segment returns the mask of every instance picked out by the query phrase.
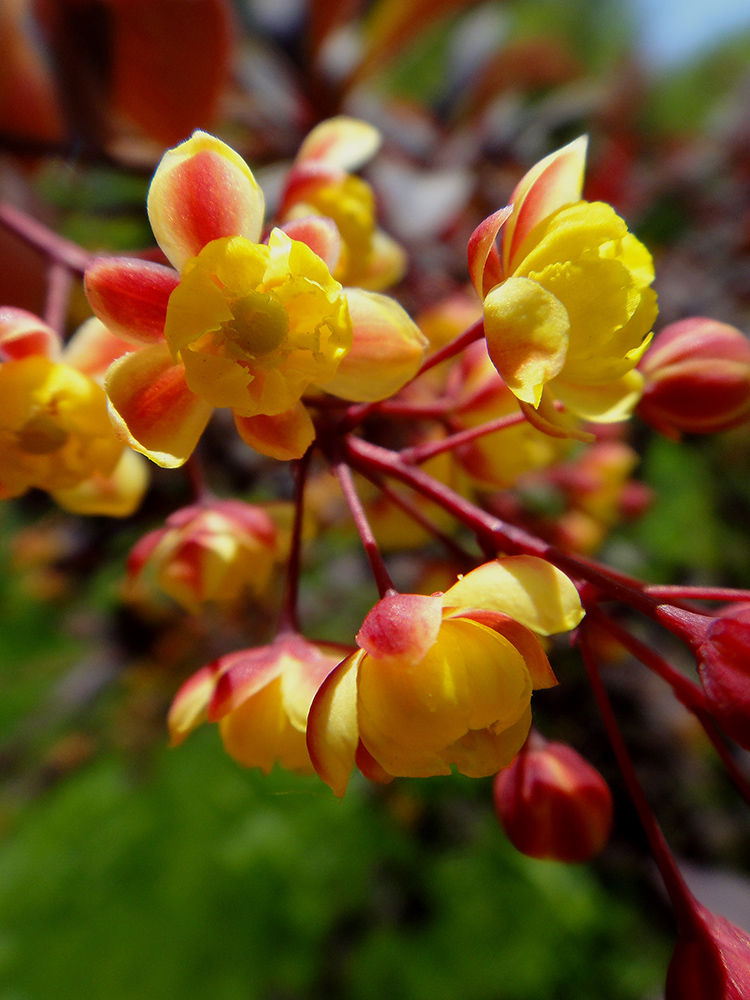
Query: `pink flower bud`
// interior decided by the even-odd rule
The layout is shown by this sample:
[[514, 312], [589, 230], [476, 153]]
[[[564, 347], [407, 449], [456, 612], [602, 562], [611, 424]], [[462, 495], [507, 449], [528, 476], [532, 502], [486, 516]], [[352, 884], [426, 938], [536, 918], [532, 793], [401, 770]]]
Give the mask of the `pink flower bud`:
[[750, 936], [724, 918], [716, 915], [696, 903], [696, 912], [687, 929], [681, 934], [671, 960], [667, 977], [665, 1000], [745, 1000], [750, 994]]
[[676, 438], [682, 433], [712, 433], [726, 430], [741, 423], [750, 417], [750, 340], [734, 327], [708, 318], [694, 317], [668, 325], [654, 340], [639, 367], [647, 383], [637, 411], [642, 418], [665, 435]]
[[699, 664], [698, 671], [709, 705], [710, 711], [724, 731], [742, 747], [750, 750], [750, 604], [739, 604], [730, 607], [723, 615], [709, 624], [703, 641], [698, 648]]
[[598, 771], [569, 746], [561, 743], [545, 741], [535, 733], [509, 767], [497, 773], [494, 785], [495, 808], [506, 834], [517, 849], [530, 857], [573, 863], [587, 861], [600, 852], [608, 839], [612, 823], [612, 797], [607, 783]]

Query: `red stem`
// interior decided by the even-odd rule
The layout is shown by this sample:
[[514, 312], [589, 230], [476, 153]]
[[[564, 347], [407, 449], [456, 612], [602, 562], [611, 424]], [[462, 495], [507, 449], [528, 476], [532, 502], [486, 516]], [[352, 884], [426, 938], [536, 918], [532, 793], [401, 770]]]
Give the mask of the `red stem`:
[[50, 258], [66, 265], [75, 272], [83, 273], [92, 256], [76, 244], [61, 237], [44, 225], [8, 203], [0, 201], [0, 221], [10, 230]]
[[650, 848], [661, 874], [678, 919], [678, 923], [682, 931], [699, 921], [698, 904], [688, 888], [669, 848], [665, 838], [641, 787], [600, 675], [598, 666], [592, 650], [586, 628], [582, 627], [580, 631], [580, 646], [590, 683], [620, 770], [649, 842]]
[[279, 619], [278, 630], [279, 634], [299, 631], [298, 600], [304, 508], [304, 496], [312, 450], [308, 450], [302, 458], [293, 464], [295, 479], [295, 508], [289, 555], [287, 563], [284, 593]]
[[403, 449], [400, 453], [400, 460], [407, 464], [420, 464], [441, 453], [455, 449], [476, 439], [517, 425], [526, 422], [526, 415], [520, 412], [495, 419], [475, 427], [455, 433], [441, 440], [410, 448]]
[[370, 525], [353, 481], [350, 467], [344, 461], [338, 461], [333, 465], [333, 470], [337, 477], [351, 514], [358, 531], [372, 570], [381, 599], [387, 594], [396, 592], [387, 570]]

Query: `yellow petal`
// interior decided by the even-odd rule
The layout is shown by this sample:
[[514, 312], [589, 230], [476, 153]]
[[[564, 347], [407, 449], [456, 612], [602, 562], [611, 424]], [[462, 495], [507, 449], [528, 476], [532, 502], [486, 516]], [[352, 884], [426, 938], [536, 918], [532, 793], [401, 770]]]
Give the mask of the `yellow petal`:
[[441, 753], [447, 763], [455, 765], [459, 772], [469, 777], [479, 778], [494, 774], [510, 764], [525, 742], [530, 728], [532, 715], [529, 705], [521, 718], [511, 726], [498, 732], [488, 729], [470, 731]]
[[489, 353], [498, 371], [508, 386], [520, 400], [537, 406], [545, 384], [557, 375], [563, 367], [568, 346], [569, 319], [566, 309], [558, 299], [535, 281], [525, 278], [512, 277], [491, 290], [484, 302], [485, 331]]
[[351, 287], [345, 293], [353, 328], [353, 340], [351, 349], [342, 360], [335, 375], [325, 386], [326, 391], [346, 399], [358, 402], [371, 402], [388, 398], [404, 386], [418, 371], [424, 359], [429, 342], [400, 304], [388, 296]]
[[362, 120], [342, 115], [321, 122], [309, 133], [301, 145], [296, 158], [297, 162], [304, 161], [315, 161], [347, 171], [355, 171], [374, 156], [381, 144], [381, 134], [376, 127]]
[[149, 465], [140, 455], [126, 447], [113, 472], [107, 476], [101, 473], [97, 473], [77, 486], [67, 490], [52, 491], [51, 495], [57, 504], [69, 512], [85, 515], [95, 515], [111, 517], [127, 517], [133, 514], [139, 507], [150, 481]]
[[546, 635], [570, 630], [580, 622], [584, 614], [576, 588], [564, 573], [544, 560], [536, 557], [523, 555], [505, 557], [483, 564], [464, 576], [443, 595], [444, 608], [482, 608], [498, 611], [508, 615], [539, 634]]
[[638, 370], [633, 369], [622, 376], [600, 385], [577, 385], [564, 379], [557, 379], [550, 386], [550, 391], [572, 412], [586, 420], [601, 423], [612, 423], [626, 420], [631, 416], [643, 393], [644, 385], [644, 378]]
[[307, 746], [314, 768], [323, 781], [327, 783], [338, 797], [344, 796], [351, 772], [355, 765], [355, 757], [359, 740], [357, 716], [357, 679], [359, 664], [366, 654], [360, 650], [345, 659], [326, 678], [312, 702], [307, 722]]

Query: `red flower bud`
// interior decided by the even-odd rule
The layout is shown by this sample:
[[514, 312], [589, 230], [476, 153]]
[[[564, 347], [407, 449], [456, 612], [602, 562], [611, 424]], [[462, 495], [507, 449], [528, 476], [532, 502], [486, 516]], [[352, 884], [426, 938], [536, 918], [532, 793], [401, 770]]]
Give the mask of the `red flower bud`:
[[506, 834], [517, 849], [530, 857], [556, 860], [570, 863], [588, 861], [600, 851], [608, 839], [612, 823], [612, 797], [607, 783], [598, 771], [569, 746], [561, 743], [545, 741], [535, 733], [511, 764], [496, 775], [494, 786], [495, 809]]
[[645, 390], [636, 412], [659, 431], [670, 437], [679, 438], [681, 433], [714, 433], [734, 427], [750, 417], [750, 340], [734, 327], [704, 317], [695, 317], [668, 325], [655, 339], [643, 359], [640, 369], [646, 380]]
[[724, 918], [715, 915], [696, 903], [695, 913], [687, 929], [681, 934], [671, 960], [667, 977], [665, 1000], [746, 1000], [750, 995], [750, 936]]
[[739, 604], [731, 607], [707, 627], [704, 640], [698, 648], [699, 663], [698, 671], [712, 714], [723, 730], [743, 748], [750, 750], [750, 604]]

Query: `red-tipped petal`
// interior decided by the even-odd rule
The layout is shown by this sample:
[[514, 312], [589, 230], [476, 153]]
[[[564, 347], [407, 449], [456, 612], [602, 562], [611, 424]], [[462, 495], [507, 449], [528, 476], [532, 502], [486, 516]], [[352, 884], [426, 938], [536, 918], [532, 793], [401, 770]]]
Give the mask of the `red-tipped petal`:
[[503, 234], [503, 266], [506, 274], [512, 273], [517, 263], [518, 253], [527, 235], [545, 218], [563, 206], [581, 200], [588, 138], [584, 135], [541, 160], [522, 178], [510, 198], [514, 208], [512, 217], [508, 221]]
[[357, 643], [375, 659], [397, 659], [412, 663], [419, 663], [437, 640], [442, 620], [442, 601], [440, 597], [431, 597], [415, 594], [391, 594], [379, 601], [365, 619], [356, 639]]
[[173, 269], [154, 263], [131, 258], [97, 258], [86, 270], [84, 286], [91, 307], [96, 315], [114, 335], [134, 344], [152, 344], [162, 339], [169, 297], [179, 282], [179, 276]]
[[207, 717], [209, 721], [217, 721], [240, 705], [253, 695], [264, 688], [282, 673], [284, 663], [281, 650], [274, 644], [269, 646], [243, 650], [229, 654], [216, 661], [215, 665], [219, 675], [213, 695], [207, 707]]
[[16, 360], [32, 355], [39, 355], [54, 360], [58, 357], [62, 345], [56, 332], [36, 315], [23, 309], [9, 306], [0, 307], [0, 361]]
[[297, 155], [297, 161], [317, 161], [347, 171], [355, 171], [373, 157], [382, 143], [379, 129], [367, 122], [346, 116], [338, 116], [322, 122], [309, 133], [303, 142]]
[[198, 255], [205, 245], [217, 238], [242, 236], [253, 242], [259, 242], [264, 212], [264, 196], [248, 166], [238, 154], [222, 141], [204, 132], [196, 131], [190, 139], [165, 153], [151, 183], [147, 203], [149, 217], [156, 240], [172, 264], [180, 271], [188, 259]]
[[473, 231], [468, 243], [468, 263], [471, 280], [479, 296], [483, 299], [491, 288], [503, 280], [502, 263], [495, 243], [496, 237], [513, 212], [513, 205], [508, 205], [489, 216]]
[[115, 361], [109, 370], [105, 385], [112, 418], [118, 431], [130, 446], [163, 467], [172, 468], [182, 465], [192, 453], [212, 413], [212, 408], [187, 388], [183, 365], [173, 365], [167, 344], [161, 343], [130, 353]]
[[285, 223], [280, 227], [290, 238], [304, 243], [325, 262], [329, 270], [333, 272], [338, 263], [341, 251], [341, 236], [338, 228], [331, 218], [323, 216], [306, 216]]

